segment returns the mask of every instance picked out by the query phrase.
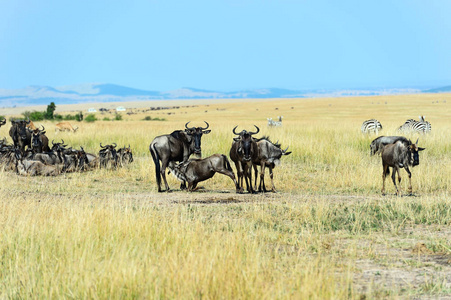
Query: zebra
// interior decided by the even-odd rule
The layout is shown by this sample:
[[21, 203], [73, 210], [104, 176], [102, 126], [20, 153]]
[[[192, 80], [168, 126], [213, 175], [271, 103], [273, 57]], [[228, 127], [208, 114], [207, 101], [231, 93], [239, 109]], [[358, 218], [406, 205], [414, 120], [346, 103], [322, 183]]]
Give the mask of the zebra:
[[379, 133], [377, 132], [383, 129], [382, 125], [378, 120], [374, 119], [372, 119], [364, 121], [361, 127], [362, 134], [363, 133], [368, 133], [373, 132], [377, 134]]
[[273, 118], [267, 118], [268, 124], [268, 126], [275, 127], [282, 126], [282, 120], [283, 116], [278, 116], [278, 120], [280, 121], [275, 121], [271, 119]]
[[431, 124], [427, 121], [425, 121], [425, 117], [423, 116], [419, 116], [419, 121], [413, 119], [409, 119], [402, 125], [398, 128], [398, 131], [405, 132], [414, 132], [427, 133], [431, 132]]

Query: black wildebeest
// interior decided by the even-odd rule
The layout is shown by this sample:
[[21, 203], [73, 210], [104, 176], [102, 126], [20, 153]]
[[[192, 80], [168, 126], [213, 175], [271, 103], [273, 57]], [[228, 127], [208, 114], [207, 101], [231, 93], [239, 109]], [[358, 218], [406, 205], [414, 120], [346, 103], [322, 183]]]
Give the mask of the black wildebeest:
[[176, 165], [174, 162], [171, 162], [168, 167], [173, 175], [175, 175], [179, 180], [188, 182], [188, 191], [192, 191], [196, 188], [198, 183], [211, 178], [217, 173], [223, 174], [231, 178], [235, 185], [237, 193], [239, 191], [239, 187], [232, 169], [226, 156], [221, 154], [216, 154], [203, 159], [191, 159]]
[[265, 171], [265, 167], [268, 167], [272, 186], [271, 191], [276, 193], [276, 191], [273, 179], [273, 170], [276, 166], [280, 164], [280, 160], [282, 156], [291, 154], [291, 151], [287, 153], [288, 147], [284, 150], [285, 149], [281, 149], [281, 145], [276, 142], [275, 144], [270, 141], [268, 137], [263, 137], [257, 141], [258, 153], [257, 157], [253, 160], [253, 164], [255, 173], [255, 188], [257, 184], [257, 174], [258, 176], [257, 166], [261, 167], [260, 181], [258, 189], [259, 193], [260, 191], [266, 192], [265, 181], [264, 182]]
[[114, 143], [111, 145], [102, 146], [101, 142], [100, 144], [101, 150], [99, 151], [100, 167], [100, 168], [105, 167], [103, 168], [112, 167], [117, 167], [118, 158], [117, 154], [117, 150], [115, 149], [117, 145], [118, 144]]
[[22, 153], [26, 152], [25, 151], [25, 149], [26, 145], [28, 149], [31, 149], [31, 133], [26, 126], [31, 122], [29, 121], [20, 120], [18, 121], [13, 120], [11, 121], [12, 125], [10, 129], [9, 134], [14, 142], [14, 146], [19, 148]]
[[389, 167], [393, 167], [392, 176], [392, 180], [395, 186], [398, 196], [402, 195], [401, 194], [400, 188], [398, 189], [395, 178], [395, 174], [398, 173], [398, 183], [402, 182], [401, 181], [400, 168], [404, 168], [408, 174], [409, 180], [409, 184], [408, 191], [410, 195], [412, 193], [411, 174], [409, 166], [413, 167], [419, 164], [419, 152], [426, 149], [418, 147], [418, 138], [414, 145], [409, 139], [408, 142], [404, 142], [401, 140], [397, 140], [395, 143], [386, 145], [382, 150], [381, 154], [383, 167], [383, 172], [382, 176], [383, 182], [382, 189], [381, 191], [384, 196], [385, 192], [385, 180], [390, 172]]
[[121, 167], [132, 162], [133, 162], [133, 156], [132, 151], [129, 144], [128, 148], [124, 146], [124, 147], [117, 150], [118, 160], [119, 163]]
[[64, 169], [64, 165], [60, 164], [54, 165], [46, 165], [40, 161], [23, 159], [23, 157], [18, 149], [15, 154], [16, 156], [16, 166], [17, 174], [27, 176], [35, 176], [39, 175], [46, 176], [56, 176], [62, 173], [63, 169]]
[[[175, 131], [170, 134], [158, 136], [154, 138], [149, 147], [149, 150], [152, 156], [155, 165], [156, 179], [158, 187], [158, 192], [162, 192], [161, 185], [161, 177], [163, 178], [166, 191], [170, 192], [170, 189], [166, 179], [165, 171], [168, 166], [169, 162], [186, 162], [193, 153], [201, 157], [201, 138], [203, 134], [207, 134], [211, 132], [211, 130], [206, 130], [209, 128], [209, 124], [205, 121], [207, 128], [197, 127], [188, 127], [189, 122], [185, 124], [185, 130], [179, 130]], [[185, 183], [182, 181], [181, 189], [185, 188]], [[161, 162], [161, 168], [160, 165], [160, 160]]]
[[38, 153], [49, 152], [50, 150], [49, 146], [48, 145], [49, 140], [45, 134], [46, 132], [44, 126], [40, 125], [42, 126], [42, 130], [38, 129], [36, 129], [32, 131], [31, 144], [33, 153]]
[[401, 140], [404, 143], [409, 143], [408, 139], [402, 136], [380, 136], [372, 141], [370, 145], [370, 155], [374, 155], [377, 153], [381, 152], [384, 146], [386, 145], [395, 143], [397, 140]]
[[231, 159], [235, 164], [237, 171], [238, 182], [240, 187], [240, 193], [244, 192], [243, 191], [243, 177], [244, 177], [246, 184], [247, 189], [250, 193], [254, 193], [254, 190], [252, 186], [252, 161], [256, 159], [258, 155], [258, 148], [257, 144], [256, 139], [251, 136], [259, 132], [259, 128], [255, 125], [257, 132], [250, 132], [243, 129], [240, 133], [236, 133], [236, 129], [238, 126], [234, 127], [232, 132], [239, 137], [234, 138], [229, 155]]

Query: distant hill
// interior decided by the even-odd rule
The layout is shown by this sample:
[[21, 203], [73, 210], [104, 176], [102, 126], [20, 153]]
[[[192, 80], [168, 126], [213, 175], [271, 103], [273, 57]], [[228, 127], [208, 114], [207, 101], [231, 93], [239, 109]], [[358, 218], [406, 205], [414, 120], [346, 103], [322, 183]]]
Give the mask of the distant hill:
[[451, 92], [451, 86], [446, 86], [444, 87], [437, 88], [421, 91], [424, 93], [447, 93]]
[[328, 89], [306, 90], [293, 90], [274, 88], [253, 89], [227, 92], [214, 91], [192, 88], [183, 88], [164, 92], [143, 90], [114, 84], [90, 83], [85, 84], [71, 85], [58, 87], [40, 86], [31, 86], [21, 89], [0, 89], [0, 107], [6, 107], [40, 105], [45, 105], [52, 101], [58, 104], [66, 104], [114, 102], [119, 102], [153, 100], [197, 99], [225, 99], [248, 98], [262, 99], [267, 98], [288, 98], [362, 96], [401, 94], [416, 93], [422, 92], [418, 89], [386, 89], [382, 88], [370, 89], [358, 89], [338, 90]]

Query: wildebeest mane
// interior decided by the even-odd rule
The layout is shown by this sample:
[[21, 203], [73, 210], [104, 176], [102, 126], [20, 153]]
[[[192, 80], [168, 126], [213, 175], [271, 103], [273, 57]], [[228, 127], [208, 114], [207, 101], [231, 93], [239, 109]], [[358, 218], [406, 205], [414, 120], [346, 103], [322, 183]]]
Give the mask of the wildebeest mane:
[[175, 138], [176, 139], [180, 140], [184, 140], [185, 137], [182, 135], [183, 131], [184, 130], [178, 130], [174, 131], [169, 135]]
[[256, 139], [256, 142], [258, 142], [262, 140], [265, 140], [269, 142], [275, 146], [279, 148], [282, 147], [280, 146], [282, 145], [277, 142], [275, 143], [270, 140], [269, 136], [264, 136], [258, 139]]

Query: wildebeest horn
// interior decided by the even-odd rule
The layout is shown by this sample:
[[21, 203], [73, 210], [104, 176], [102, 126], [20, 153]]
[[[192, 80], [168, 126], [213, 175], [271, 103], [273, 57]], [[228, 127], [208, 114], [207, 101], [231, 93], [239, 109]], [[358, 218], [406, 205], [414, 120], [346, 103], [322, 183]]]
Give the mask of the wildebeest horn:
[[188, 128], [187, 125], [192, 121], [190, 121], [186, 123], [185, 126], [186, 129], [192, 129], [190, 130], [194, 129], [194, 127]]
[[115, 143], [111, 144], [115, 146], [112, 148], [116, 148], [117, 146], [117, 144]]
[[206, 128], [202, 128], [201, 126], [201, 130], [205, 130], [209, 128], [209, 124], [205, 121], [204, 122], [206, 123], [207, 127]]
[[289, 146], [288, 147], [282, 152], [286, 152], [288, 150]]
[[249, 132], [250, 135], [253, 135], [258, 133], [259, 132], [259, 128], [255, 125], [254, 126], [256, 127], [257, 131], [255, 132]]
[[235, 135], [239, 135], [239, 134], [235, 132], [237, 131], [235, 131], [238, 126], [238, 125], [233, 128], [233, 132]]
[[45, 128], [41, 123], [42, 130], [40, 131], [44, 131], [45, 129]]
[[101, 142], [100, 144], [100, 147], [104, 149], [105, 147], [106, 149], [106, 146], [102, 146]]
[[52, 145], [55, 145], [54, 142], [53, 138], [52, 141]]
[[417, 138], [417, 140], [415, 144], [416, 145], [418, 145], [418, 142], [419, 138]]

